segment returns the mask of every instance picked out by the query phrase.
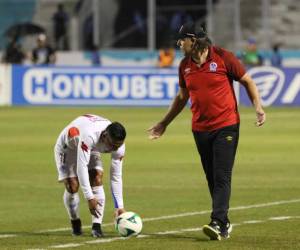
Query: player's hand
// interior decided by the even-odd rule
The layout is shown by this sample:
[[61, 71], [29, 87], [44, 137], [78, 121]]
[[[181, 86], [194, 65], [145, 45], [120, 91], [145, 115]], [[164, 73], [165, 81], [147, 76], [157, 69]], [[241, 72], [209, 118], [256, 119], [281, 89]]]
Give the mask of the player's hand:
[[166, 126], [161, 123], [157, 123], [157, 124], [151, 127], [147, 130], [149, 134], [149, 139], [154, 140], [152, 139], [156, 139], [162, 136], [162, 135], [165, 131], [166, 130]]
[[123, 208], [119, 208], [117, 209], [116, 209], [114, 213], [114, 217], [116, 218], [123, 213], [127, 211]]
[[255, 125], [259, 127], [260, 126], [261, 126], [265, 123], [266, 117], [266, 115], [263, 109], [261, 108], [256, 110], [257, 121], [256, 121]]
[[89, 209], [91, 214], [97, 218], [100, 216], [101, 216], [101, 214], [99, 210], [99, 206], [102, 206], [100, 202], [95, 199], [91, 199], [87, 201], [89, 202], [88, 203]]

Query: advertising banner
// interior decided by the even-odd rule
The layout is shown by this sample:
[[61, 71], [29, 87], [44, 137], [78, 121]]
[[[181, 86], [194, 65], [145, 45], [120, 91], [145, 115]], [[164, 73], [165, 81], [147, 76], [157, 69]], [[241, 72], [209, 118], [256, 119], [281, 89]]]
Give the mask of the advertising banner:
[[[168, 106], [176, 94], [178, 89], [178, 82], [177, 69], [137, 68], [119, 68], [113, 67], [109, 68], [83, 67], [34, 67], [12, 66], [12, 105], [107, 105], [112, 106], [116, 105], [135, 106]], [[256, 67], [249, 69], [248, 73], [251, 75], [258, 87], [262, 100], [263, 106], [300, 106], [300, 68], [292, 68]], [[243, 86], [237, 83], [235, 89], [238, 101], [242, 105], [251, 105]]]
[[12, 96], [14, 105], [108, 105], [161, 106], [168, 105], [175, 95], [178, 87], [176, 70], [159, 70], [155, 68], [103, 68], [81, 67], [29, 67], [13, 66], [13, 94]]
[[[257, 67], [249, 69], [248, 72], [253, 79], [257, 86], [260, 94], [263, 106], [300, 106], [300, 68], [279, 68], [263, 66], [264, 67]], [[247, 105], [251, 105], [250, 101], [244, 88], [241, 86], [238, 88], [240, 89], [239, 98], [240, 104]]]

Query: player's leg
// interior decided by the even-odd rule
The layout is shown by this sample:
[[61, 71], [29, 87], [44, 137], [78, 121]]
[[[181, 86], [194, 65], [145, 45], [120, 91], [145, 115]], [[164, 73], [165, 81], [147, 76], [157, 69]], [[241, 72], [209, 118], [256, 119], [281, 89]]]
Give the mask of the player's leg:
[[213, 209], [211, 217], [212, 221], [219, 225], [220, 229], [220, 235], [224, 238], [229, 238], [229, 234], [232, 229], [232, 227], [228, 218], [229, 203], [231, 192], [231, 186], [232, 170], [234, 162], [239, 136], [239, 125], [234, 125], [223, 128], [218, 131], [214, 140], [213, 146], [214, 154], [214, 181], [215, 185], [213, 195]]
[[[208, 184], [210, 193], [212, 200], [213, 200], [214, 189], [215, 187], [214, 175], [213, 156], [213, 142], [215, 137], [215, 133], [214, 131], [212, 132], [193, 132], [198, 151], [201, 157], [201, 160]], [[221, 239], [220, 232], [220, 228], [218, 224], [217, 224], [213, 221], [212, 221], [208, 224], [203, 226], [203, 233], [213, 240], [219, 240]]]
[[72, 234], [76, 236], [82, 234], [81, 222], [79, 212], [79, 205], [80, 201], [78, 192], [79, 186], [78, 178], [76, 177], [71, 177], [63, 180], [64, 182], [65, 187], [65, 191], [63, 197], [64, 204], [68, 214], [71, 221], [72, 229]]
[[56, 144], [54, 151], [55, 160], [57, 168], [58, 174], [58, 178], [59, 182], [63, 182], [65, 186], [65, 190], [63, 196], [64, 204], [68, 214], [71, 221], [72, 229], [72, 235], [78, 235], [82, 234], [80, 217], [79, 216], [79, 198], [78, 191], [79, 185], [78, 180], [76, 176], [76, 153], [71, 151], [67, 151], [63, 153], [62, 152], [60, 145]]
[[212, 197], [213, 193], [214, 185], [213, 161], [213, 157], [212, 142], [210, 132], [193, 132], [194, 138], [197, 148], [199, 154], [201, 159], [202, 166], [206, 176], [211, 197]]
[[100, 214], [98, 217], [92, 216], [92, 236], [95, 237], [103, 237], [103, 234], [101, 226], [103, 220], [105, 204], [105, 194], [103, 186], [103, 171], [102, 162], [99, 155], [92, 154], [91, 157], [89, 165], [89, 171], [90, 181], [92, 188], [93, 193], [96, 199], [99, 203], [98, 210]]

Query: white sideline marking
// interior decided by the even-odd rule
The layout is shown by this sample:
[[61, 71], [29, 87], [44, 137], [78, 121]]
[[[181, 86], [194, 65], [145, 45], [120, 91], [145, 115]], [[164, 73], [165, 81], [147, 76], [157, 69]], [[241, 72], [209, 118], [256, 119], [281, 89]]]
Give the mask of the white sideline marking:
[[[140, 235], [136, 238], [147, 238], [155, 236], [165, 235], [176, 234], [180, 234], [186, 232], [200, 231], [203, 229], [198, 227], [196, 228], [191, 228], [169, 231], [158, 232], [151, 234], [146, 234]], [[265, 223], [271, 220], [278, 221], [286, 220], [291, 219], [300, 219], [300, 216], [281, 216], [279, 217], [272, 217], [265, 220], [261, 220], [245, 221], [237, 224], [233, 224], [234, 227], [243, 225], [244, 224], [249, 224], [250, 221], [252, 224], [256, 223]], [[82, 246], [86, 244], [89, 244], [106, 243], [119, 240], [126, 240], [130, 238], [117, 237], [115, 238], [102, 239], [90, 241], [86, 241], [82, 243], [74, 244], [75, 246], [73, 247]], [[71, 244], [61, 244], [63, 245], [57, 245], [51, 246], [48, 248], [65, 248], [70, 247]]]
[[61, 245], [51, 246], [54, 248], [62, 248], [73, 247], [77, 247], [82, 245], [82, 243], [69, 243], [67, 244]]
[[184, 229], [180, 230], [183, 232], [187, 232], [200, 231], [202, 230], [202, 227], [197, 227], [199, 228], [194, 228]]
[[[285, 200], [274, 202], [265, 203], [257, 204], [253, 205], [241, 206], [230, 208], [230, 211], [247, 209], [265, 207], [291, 203], [295, 203], [300, 202], [300, 199], [294, 199], [292, 200]], [[144, 218], [143, 221], [144, 222], [150, 221], [163, 220], [175, 218], [191, 216], [198, 215], [207, 214], [211, 212], [211, 210], [203, 210], [203, 211], [178, 214], [171, 215], [158, 217], [150, 218]], [[57, 229], [53, 229], [37, 231], [37, 233], [45, 233], [54, 232], [67, 231], [71, 229], [69, 228], [59, 228]], [[3, 235], [0, 234], [0, 238], [16, 237], [19, 236], [15, 234], [11, 235], [7, 234]], [[113, 225], [113, 223], [108, 223], [101, 225], [104, 227]], [[91, 226], [84, 226], [81, 228], [88, 228]]]
[[46, 249], [38, 248], [32, 249], [34, 248], [30, 249], [25, 249], [28, 250], [44, 250]]
[[283, 216], [281, 217], [272, 217], [268, 219], [270, 220], [279, 220], [290, 219], [290, 216]]
[[28, 250], [44, 250], [46, 249], [37, 248], [35, 249], [25, 249]]
[[263, 222], [260, 220], [251, 220], [249, 221], [244, 221], [244, 224], [251, 224], [259, 223]]
[[[300, 199], [294, 199], [292, 200], [285, 200], [274, 202], [257, 204], [244, 206], [241, 206], [230, 208], [230, 211], [241, 210], [254, 208], [258, 208], [272, 206], [284, 204], [300, 202]], [[143, 219], [143, 222], [151, 221], [164, 220], [182, 217], [207, 214], [211, 213], [211, 210], [202, 210], [204, 211], [192, 212], [184, 213], [171, 215], [161, 216], [160, 217], [146, 218]], [[37, 232], [40, 233], [56, 232], [63, 231], [68, 231], [71, 229], [69, 228], [57, 228], [59, 229], [42, 230]], [[104, 227], [113, 225], [113, 223], [106, 223], [102, 225]], [[90, 226], [85, 226], [82, 228], [90, 228]]]
[[[300, 199], [295, 199], [291, 200], [285, 200], [274, 202], [265, 203], [250, 205], [245, 206], [241, 206], [230, 208], [230, 211], [247, 209], [264, 207], [273, 206], [291, 203], [295, 203], [300, 202]], [[178, 214], [171, 215], [158, 217], [150, 218], [144, 218], [143, 221], [144, 222], [150, 221], [163, 220], [175, 218], [190, 216], [198, 215], [207, 214], [211, 212], [210, 210], [203, 210], [203, 211]], [[54, 232], [67, 231], [71, 229], [69, 228], [57, 228], [59, 229], [54, 229], [37, 231], [36, 233], [45, 233]], [[0, 233], [0, 238], [16, 237], [20, 236], [16, 234], [5, 234], [1, 235]], [[108, 223], [101, 225], [104, 227], [113, 225], [113, 223]], [[88, 228], [91, 226], [83, 226], [83, 228]]]
[[25, 249], [28, 250], [45, 250], [47, 249], [38, 248], [32, 249], [34, 248], [30, 249]]
[[162, 232], [158, 232], [153, 234], [156, 235], [156, 234], [159, 235], [171, 234], [175, 234], [179, 231], [166, 231]]
[[123, 237], [116, 237], [112, 238], [100, 239], [87, 241], [84, 243], [92, 244], [99, 243], [103, 243], [119, 240], [125, 240], [125, 238]]
[[0, 234], [0, 238], [6, 238], [15, 237], [18, 235], [14, 234]]

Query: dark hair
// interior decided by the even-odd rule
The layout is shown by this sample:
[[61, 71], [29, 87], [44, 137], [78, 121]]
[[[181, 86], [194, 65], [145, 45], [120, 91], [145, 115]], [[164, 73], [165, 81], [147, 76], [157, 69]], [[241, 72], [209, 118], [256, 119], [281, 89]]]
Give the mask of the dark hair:
[[112, 122], [106, 129], [106, 130], [113, 141], [123, 141], [125, 139], [126, 135], [126, 131], [123, 125], [118, 122]]
[[192, 48], [193, 50], [198, 52], [202, 52], [212, 44], [211, 40], [206, 36], [207, 37], [201, 38], [192, 38], [193, 43], [194, 41]]

